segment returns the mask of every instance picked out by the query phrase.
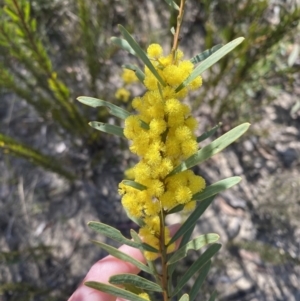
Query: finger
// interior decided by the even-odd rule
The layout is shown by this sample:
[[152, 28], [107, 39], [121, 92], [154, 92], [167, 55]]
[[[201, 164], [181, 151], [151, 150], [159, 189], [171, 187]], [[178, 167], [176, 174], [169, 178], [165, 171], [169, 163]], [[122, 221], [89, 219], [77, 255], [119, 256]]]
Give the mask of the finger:
[[[70, 298], [69, 301], [112, 301], [116, 299], [115, 297], [85, 286], [83, 282], [92, 281], [96, 281], [104, 283], [108, 283], [109, 278], [113, 275], [123, 273], [128, 273], [137, 274], [139, 271], [139, 269], [130, 263], [120, 260], [110, 255], [98, 261], [98, 262], [93, 265], [80, 286]], [[119, 248], [119, 250], [127, 254], [144, 263], [145, 260], [141, 252], [137, 249], [124, 245]]]
[[[116, 274], [125, 273], [137, 274], [141, 271], [137, 267], [132, 264], [128, 262], [125, 262], [114, 257], [109, 255], [95, 263], [87, 274], [83, 281], [79, 287], [69, 299], [69, 301], [115, 301], [116, 297], [104, 293], [94, 289], [88, 287], [84, 285], [84, 282], [91, 281], [96, 281], [104, 283], [108, 283], [110, 277]], [[122, 245], [119, 250], [129, 255], [142, 263], [146, 262], [144, 257], [140, 250], [131, 247], [126, 245]], [[181, 225], [177, 224], [170, 226], [170, 231], [171, 235], [174, 235]]]

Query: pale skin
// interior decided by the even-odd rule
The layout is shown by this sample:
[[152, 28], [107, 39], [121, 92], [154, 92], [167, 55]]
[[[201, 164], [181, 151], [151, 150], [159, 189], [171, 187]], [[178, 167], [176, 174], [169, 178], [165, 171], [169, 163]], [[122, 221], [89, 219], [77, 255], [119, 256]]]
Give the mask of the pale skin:
[[[120, 260], [109, 255], [95, 263], [91, 268], [82, 282], [76, 290], [69, 299], [68, 301], [125, 301], [124, 299], [118, 298], [104, 293], [88, 287], [84, 285], [84, 282], [91, 281], [95, 281], [104, 283], [108, 283], [109, 278], [114, 275], [124, 273], [138, 274], [140, 271], [139, 269], [130, 263]], [[146, 263], [145, 259], [143, 255], [138, 249], [130, 247], [126, 245], [122, 245], [119, 250], [142, 262], [142, 263]], [[181, 225], [177, 224], [170, 226], [170, 235], [174, 235]], [[178, 247], [179, 240], [175, 243]]]

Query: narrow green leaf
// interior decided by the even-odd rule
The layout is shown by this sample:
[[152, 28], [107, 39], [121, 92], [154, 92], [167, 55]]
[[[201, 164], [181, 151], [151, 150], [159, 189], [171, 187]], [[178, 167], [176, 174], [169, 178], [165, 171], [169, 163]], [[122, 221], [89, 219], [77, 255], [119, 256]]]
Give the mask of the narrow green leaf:
[[193, 226], [188, 229], [188, 231], [186, 231], [182, 237], [178, 250], [179, 249], [181, 248], [189, 242], [195, 227], [196, 223]]
[[217, 297], [217, 293], [218, 292], [214, 291], [209, 300], [210, 301], [215, 301], [216, 295]]
[[111, 255], [119, 259], [124, 261], [129, 262], [139, 268], [139, 269], [151, 274], [151, 270], [145, 265], [139, 261], [124, 253], [115, 248], [101, 242], [92, 240], [92, 242], [98, 245], [103, 249], [109, 253]]
[[125, 290], [130, 292], [136, 295], [138, 295], [144, 292], [143, 290], [132, 285], [128, 284], [123, 287]]
[[114, 286], [98, 282], [90, 281], [89, 282], [85, 282], [85, 285], [89, 287], [114, 296], [128, 300], [133, 301], [145, 301], [145, 299], [133, 293], [123, 289]]
[[199, 274], [196, 279], [191, 289], [189, 294], [190, 296], [190, 301], [193, 301], [196, 297], [203, 284], [204, 281], [207, 276], [210, 269], [211, 264], [211, 260], [209, 260], [201, 269]]
[[21, 30], [18, 28], [16, 28], [15, 31], [16, 34], [20, 37], [24, 38], [25, 37], [25, 33]]
[[168, 211], [168, 215], [171, 214], [179, 212], [183, 210], [184, 206], [185, 205], [180, 205], [182, 204], [178, 205], [170, 210]]
[[126, 40], [121, 38], [115, 37], [111, 37], [111, 42], [122, 49], [130, 53], [131, 54], [136, 56], [136, 53]]
[[249, 123], [244, 123], [240, 125], [229, 131], [209, 144], [198, 151], [183, 162], [174, 169], [169, 175], [170, 176], [186, 170], [190, 168], [203, 162], [221, 151], [236, 140], [245, 133], [248, 129], [250, 125]]
[[142, 70], [135, 65], [131, 64], [125, 64], [121, 67], [124, 68], [134, 71], [137, 77], [141, 83], [143, 83], [145, 78], [145, 74], [141, 71]]
[[[182, 239], [179, 246], [179, 250], [181, 248], [189, 242], [192, 234], [194, 230], [196, 223], [192, 226], [183, 234]], [[168, 271], [168, 275], [171, 280], [172, 277], [174, 276], [172, 276], [176, 268], [177, 264], [175, 263], [170, 265], [169, 266]]]
[[141, 127], [146, 130], [149, 130], [150, 128], [149, 124], [142, 120], [139, 120], [140, 124]]
[[142, 242], [141, 238], [140, 238], [135, 230], [131, 229], [130, 232], [130, 234], [133, 240], [137, 243], [142, 244]]
[[161, 287], [157, 284], [153, 282], [139, 276], [132, 274], [119, 274], [113, 276], [109, 278], [109, 283], [116, 285], [121, 285], [130, 284], [142, 289], [158, 292], [162, 292], [163, 291]]
[[17, 13], [12, 10], [7, 6], [4, 6], [3, 10], [5, 11], [5, 12], [13, 21], [18, 22], [20, 18], [19, 17]]
[[174, 1], [170, 0], [165, 0], [166, 3], [173, 9], [175, 9], [179, 11], [180, 8], [179, 7]]
[[122, 119], [125, 119], [131, 115], [129, 112], [113, 104], [100, 99], [95, 98], [91, 97], [83, 96], [81, 96], [77, 98], [78, 101], [84, 104], [95, 108], [97, 107], [101, 107], [103, 106], [107, 108], [108, 110], [112, 115]]
[[157, 82], [158, 89], [160, 94], [161, 99], [163, 100], [164, 99], [163, 94], [162, 88], [160, 84], [160, 83]]
[[31, 29], [34, 33], [36, 31], [37, 25], [36, 19], [32, 19], [30, 22]]
[[121, 33], [125, 39], [133, 49], [136, 53], [136, 54], [143, 62], [149, 69], [157, 79], [163, 86], [167, 86], [166, 85], [164, 81], [152, 64], [147, 55], [141, 48], [138, 44], [129, 33], [122, 25], [118, 25], [119, 29], [121, 32]]
[[[182, 248], [184, 246], [189, 242], [195, 227], [197, 219], [194, 224], [194, 225], [191, 226], [183, 235], [178, 249]], [[176, 262], [175, 264], [171, 264], [168, 269], [168, 274], [170, 278], [172, 277], [174, 270], [175, 272], [176, 266]]]
[[236, 177], [232, 177], [224, 179], [213, 184], [207, 187], [201, 192], [197, 193], [193, 195], [192, 200], [194, 200], [201, 201], [217, 194], [237, 184], [241, 181], [241, 177], [235, 176]]
[[180, 301], [189, 301], [190, 299], [188, 294], [184, 294], [184, 296], [183, 294], [179, 300]]
[[115, 135], [120, 137], [125, 138], [124, 131], [123, 133], [123, 128], [122, 128], [118, 126], [113, 125], [100, 122], [95, 121], [91, 121], [90, 123], [89, 121], [89, 125], [94, 128], [100, 131], [110, 134]]
[[209, 234], [200, 235], [200, 236], [192, 240], [175, 252], [166, 264], [170, 265], [180, 260], [186, 256], [189, 250], [198, 250], [208, 244], [214, 243], [218, 241], [220, 237], [218, 234], [213, 233], [209, 233]]
[[195, 226], [195, 224], [199, 218], [204, 212], [207, 208], [212, 202], [213, 201], [213, 197], [211, 197], [201, 202], [191, 214], [188, 218], [181, 226], [179, 229], [172, 238], [168, 244], [169, 245], [176, 241], [179, 238], [187, 232], [190, 228]]
[[190, 279], [195, 273], [199, 271], [204, 264], [209, 260], [220, 250], [221, 246], [221, 244], [214, 244], [210, 246], [209, 246], [207, 250], [194, 262], [182, 277], [179, 281], [174, 291], [173, 292], [171, 297], [174, 297], [183, 287]]
[[200, 75], [207, 69], [213, 65], [223, 57], [230, 52], [240, 44], [243, 42], [244, 38], [240, 37], [230, 42], [215, 52], [201, 63], [198, 67], [196, 67], [189, 77], [180, 85], [179, 85], [175, 91], [178, 92], [183, 88], [193, 81], [196, 77]]
[[147, 189], [147, 187], [137, 182], [130, 180], [123, 180], [122, 182], [124, 185], [129, 186], [138, 190], [142, 191]]
[[215, 132], [219, 129], [222, 124], [222, 122], [219, 123], [211, 129], [208, 131], [202, 134], [201, 136], [197, 137], [197, 142], [199, 143], [203, 141], [213, 135], [214, 135]]
[[203, 52], [199, 54], [198, 54], [189, 60], [195, 65], [202, 61], [206, 59], [211, 55], [222, 47], [223, 47], [223, 44], [219, 44], [212, 47], [213, 48], [208, 49]]
[[[196, 224], [201, 215], [202, 215], [214, 199], [214, 196], [211, 196], [211, 197], [204, 200], [199, 204], [194, 212], [193, 212], [182, 226], [182, 230], [181, 227], [175, 235], [174, 235], [176, 239], [182, 236], [181, 242], [179, 246], [179, 249], [186, 245], [188, 243], [193, 232]], [[168, 272], [170, 279], [176, 267], [176, 264], [172, 264], [168, 269]]]
[[159, 251], [159, 250], [155, 248], [148, 244], [144, 243], [142, 243], [142, 247], [144, 251], [150, 251], [148, 252], [158, 253]]
[[88, 223], [88, 226], [95, 231], [118, 242], [122, 243], [120, 244], [125, 244], [132, 247], [139, 249], [141, 248], [141, 244], [140, 244], [128, 239], [122, 235], [120, 231], [108, 225], [98, 222], [96, 222], [92, 221]]
[[24, 5], [24, 11], [23, 9], [24, 13], [24, 18], [26, 23], [28, 23], [30, 18], [30, 2], [25, 2]]

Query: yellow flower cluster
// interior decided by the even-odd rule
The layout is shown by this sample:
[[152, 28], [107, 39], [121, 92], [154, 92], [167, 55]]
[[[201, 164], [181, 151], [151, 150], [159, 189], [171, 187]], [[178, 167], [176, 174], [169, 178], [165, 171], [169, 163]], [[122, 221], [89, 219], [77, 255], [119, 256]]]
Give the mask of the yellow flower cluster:
[[[160, 45], [156, 44], [152, 44], [147, 48], [147, 53], [159, 74], [167, 84], [167, 91], [172, 94], [173, 91], [172, 96], [178, 98], [182, 98], [186, 96], [189, 89], [194, 90], [198, 88], [202, 85], [202, 78], [199, 76], [195, 79], [186, 87], [179, 92], [175, 94], [175, 89], [185, 80], [186, 80], [193, 70], [194, 66], [193, 63], [188, 60], [182, 60], [183, 56], [183, 52], [177, 49], [175, 60], [172, 54], [170, 54], [167, 56], [162, 56], [162, 49]], [[157, 79], [147, 67], [145, 67], [145, 79], [144, 83], [147, 89], [152, 91], [158, 89], [157, 84]]]
[[[175, 167], [198, 150], [198, 146], [194, 132], [198, 122], [190, 115], [190, 108], [178, 100], [186, 95], [189, 89], [195, 89], [201, 85], [202, 81], [200, 76], [179, 92], [174, 91], [193, 72], [193, 64], [189, 61], [182, 60], [183, 53], [178, 50], [174, 59], [172, 55], [162, 56], [162, 47], [157, 44], [153, 44], [148, 47], [147, 53], [153, 65], [166, 84], [165, 86], [159, 86], [158, 80], [146, 66], [144, 84], [148, 90], [143, 97], [137, 97], [133, 99], [132, 106], [139, 114], [129, 116], [125, 121], [124, 134], [131, 142], [130, 150], [141, 158], [139, 162], [129, 173], [135, 181], [148, 188], [142, 191], [120, 183], [119, 191], [122, 196], [122, 203], [127, 212], [134, 217], [142, 219], [145, 225], [141, 228], [139, 233], [145, 242], [159, 250], [160, 226], [160, 218], [162, 213], [166, 213], [178, 205], [184, 205], [186, 210], [193, 210], [195, 203], [191, 196], [205, 188], [205, 182], [203, 178], [194, 174], [190, 169], [172, 176], [167, 176]], [[146, 259], [154, 260], [157, 253], [145, 252]], [[170, 239], [170, 232], [165, 228], [165, 245]], [[168, 247], [169, 252], [173, 251], [174, 245]]]

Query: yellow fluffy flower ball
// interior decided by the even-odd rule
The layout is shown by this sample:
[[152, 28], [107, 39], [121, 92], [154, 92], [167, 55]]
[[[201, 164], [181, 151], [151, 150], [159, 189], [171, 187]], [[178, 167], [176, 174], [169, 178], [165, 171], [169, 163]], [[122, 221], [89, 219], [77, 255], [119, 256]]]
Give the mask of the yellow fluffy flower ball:
[[134, 71], [128, 69], [124, 69], [122, 74], [122, 78], [125, 84], [130, 84], [137, 81], [139, 79], [136, 76]]
[[162, 55], [163, 51], [162, 47], [158, 44], [152, 44], [148, 47], [147, 52], [147, 53], [150, 58], [158, 58]]

